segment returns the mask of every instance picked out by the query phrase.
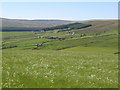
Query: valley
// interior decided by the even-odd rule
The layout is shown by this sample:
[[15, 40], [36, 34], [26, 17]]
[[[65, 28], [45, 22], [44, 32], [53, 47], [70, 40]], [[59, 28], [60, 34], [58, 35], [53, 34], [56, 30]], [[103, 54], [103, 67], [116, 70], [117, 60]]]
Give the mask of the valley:
[[80, 22], [72, 22], [66, 24], [49, 27], [42, 27], [42, 30], [29, 32], [24, 32], [22, 31], [18, 32], [12, 31], [11, 33], [8, 29], [9, 32], [0, 32], [2, 34], [1, 41], [2, 44], [0, 48], [1, 48], [2, 52], [2, 64], [3, 68], [2, 75], [3, 75], [2, 79], [3, 83], [2, 86], [5, 88], [46, 88], [101, 88], [118, 88], [118, 54], [114, 54], [118, 52], [118, 21], [116, 20], [92, 20], [94, 21]]

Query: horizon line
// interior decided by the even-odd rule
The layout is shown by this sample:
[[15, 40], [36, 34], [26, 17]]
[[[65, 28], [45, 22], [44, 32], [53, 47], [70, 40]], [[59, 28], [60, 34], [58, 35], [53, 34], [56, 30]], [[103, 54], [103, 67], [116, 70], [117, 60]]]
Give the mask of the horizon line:
[[72, 21], [85, 21], [98, 20], [120, 20], [118, 18], [114, 18], [102, 19], [103, 18], [99, 19], [101, 18], [96, 19], [92, 19], [80, 20], [75, 20], [65, 19], [61, 19], [49, 18], [45, 18], [41, 19], [43, 18], [34, 19], [22, 18], [12, 18], [0, 17], [0, 18], [5, 19], [11, 19], [24, 20], [59, 20]]

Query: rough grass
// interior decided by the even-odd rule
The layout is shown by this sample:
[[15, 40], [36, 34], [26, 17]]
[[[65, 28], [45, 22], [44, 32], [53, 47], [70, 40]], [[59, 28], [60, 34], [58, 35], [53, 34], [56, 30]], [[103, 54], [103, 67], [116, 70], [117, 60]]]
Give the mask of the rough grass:
[[[3, 32], [3, 40], [1, 41], [3, 45], [3, 47], [8, 47], [7, 49], [3, 49], [2, 63], [3, 69], [2, 76], [2, 84], [3, 88], [117, 88], [118, 86], [118, 55], [112, 53], [118, 52], [118, 36], [117, 32], [116, 21], [109, 21], [111, 22], [103, 21], [95, 21], [93, 22], [91, 21], [92, 27], [84, 29], [81, 29], [71, 30], [71, 32], [62, 32], [56, 33], [53, 31], [46, 32], [42, 33], [38, 32], [34, 33], [30, 32], [31, 33], [23, 32]], [[37, 39], [35, 38], [39, 36], [54, 36], [66, 38], [65, 40], [61, 40], [55, 39], [57, 40], [45, 39]], [[39, 46], [36, 50], [32, 48], [34, 48], [36, 44], [41, 44], [42, 42], [46, 42], [40, 48]], [[82, 34], [86, 34], [86, 36], [82, 37], [77, 37], [81, 35]], [[12, 46], [16, 46], [18, 47], [10, 48]], [[71, 34], [75, 31], [74, 35]]]
[[87, 52], [66, 51], [55, 51], [27, 50], [3, 50], [3, 71], [2, 76], [3, 80], [3, 88], [30, 88], [117, 88], [118, 86], [118, 59], [117, 55], [113, 54], [112, 54], [108, 49], [109, 53], [101, 53], [93, 52], [95, 53], [90, 53], [89, 48]]

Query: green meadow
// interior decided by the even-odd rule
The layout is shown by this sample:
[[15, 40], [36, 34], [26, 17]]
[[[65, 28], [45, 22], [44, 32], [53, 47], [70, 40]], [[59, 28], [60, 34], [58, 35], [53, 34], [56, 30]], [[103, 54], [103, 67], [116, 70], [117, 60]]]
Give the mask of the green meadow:
[[[86, 22], [86, 24], [92, 24], [92, 26], [90, 27], [85, 28], [81, 29], [76, 28], [69, 31], [65, 31], [61, 29], [57, 29], [43, 32], [2, 32], [2, 47], [1, 45], [2, 53], [2, 65], [3, 69], [2, 74], [2, 87], [5, 88], [118, 88], [118, 54], [114, 54], [118, 52], [118, 35], [117, 22], [115, 21], [89, 21], [91, 22]], [[40, 38], [42, 37], [59, 37], [55, 39], [45, 38]], [[39, 45], [41, 46], [36, 46]]]

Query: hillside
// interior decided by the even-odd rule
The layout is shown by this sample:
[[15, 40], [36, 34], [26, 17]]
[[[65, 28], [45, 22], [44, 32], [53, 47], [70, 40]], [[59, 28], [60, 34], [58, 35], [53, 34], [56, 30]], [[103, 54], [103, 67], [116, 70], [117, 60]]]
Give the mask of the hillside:
[[66, 24], [73, 23], [74, 21], [60, 20], [28, 20], [16, 19], [12, 19], [0, 18], [0, 21], [2, 21], [2, 24], [3, 30], [12, 30], [12, 29], [16, 30], [20, 29], [21, 30], [33, 30], [31, 29], [35, 30], [39, 30], [41, 28], [45, 27], [49, 27], [61, 25]]
[[[11, 47], [11, 48], [15, 46], [16, 50], [18, 48], [30, 49], [34, 49], [36, 46], [36, 44], [40, 44], [43, 43], [43, 45], [39, 47], [35, 48], [38, 49], [46, 49], [59, 50], [63, 49], [68, 48], [79, 46], [91, 47], [92, 46], [107, 47], [107, 46], [112, 48], [117, 48], [117, 42], [118, 32], [117, 25], [118, 25], [117, 21], [111, 21], [107, 20], [109, 21], [94, 21], [86, 22], [86, 24], [82, 24], [83, 26], [86, 25], [92, 25], [92, 26], [84, 28], [80, 28], [81, 23], [76, 25], [77, 24], [69, 24], [73, 28], [70, 30], [64, 30], [64, 28], [58, 29], [52, 28], [55, 30], [51, 30], [44, 32], [29, 32], [28, 34], [23, 33], [23, 35], [19, 33], [13, 34], [13, 36], [9, 36], [9, 33], [11, 32], [4, 32], [3, 35], [3, 49], [5, 49]], [[57, 32], [60, 31], [62, 32]], [[74, 25], [74, 29], [73, 27]]]
[[93, 25], [80, 23], [76, 22], [78, 23], [67, 24], [56, 26], [48, 28], [44, 28], [45, 31], [54, 30], [58, 29], [56, 30], [60, 31], [68, 31], [76, 29], [80, 29], [85, 28], [92, 26]]
[[[2, 81], [2, 87], [5, 88], [61, 88], [118, 88], [118, 22], [114, 20], [108, 20], [106, 21], [92, 21], [84, 22], [84, 24], [78, 23], [80, 24], [70, 24], [73, 28], [67, 31], [62, 28], [56, 29], [58, 28], [53, 28], [53, 30], [49, 30], [44, 32], [0, 32], [2, 35], [1, 40], [2, 46], [1, 44], [2, 54], [2, 76], [3, 74]], [[79, 25], [92, 25], [89, 27], [83, 28], [79, 28], [82, 27]]]

